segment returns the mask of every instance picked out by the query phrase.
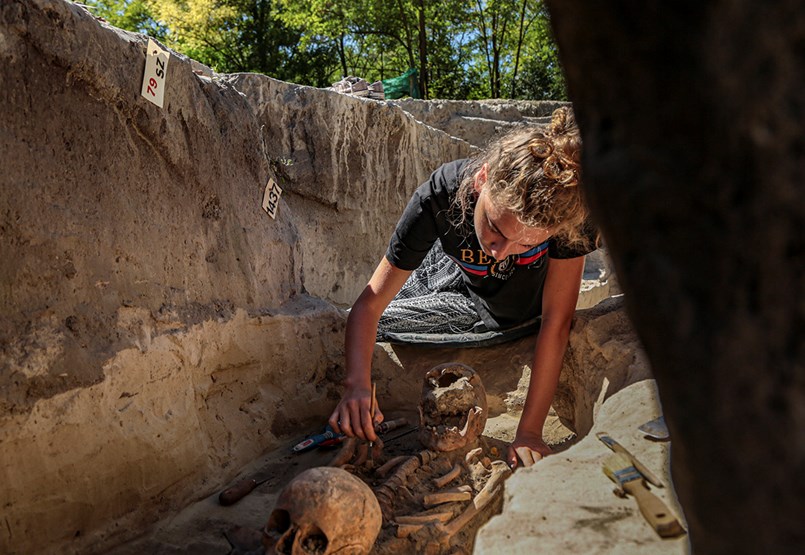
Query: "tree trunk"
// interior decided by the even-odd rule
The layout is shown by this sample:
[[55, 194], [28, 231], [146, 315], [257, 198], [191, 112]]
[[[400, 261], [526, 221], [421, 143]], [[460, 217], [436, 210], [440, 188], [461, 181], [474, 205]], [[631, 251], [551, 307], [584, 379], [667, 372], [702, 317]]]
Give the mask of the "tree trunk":
[[342, 78], [348, 77], [348, 70], [346, 58], [345, 48], [344, 41], [345, 35], [341, 34], [338, 38], [337, 45], [337, 49], [342, 72]]
[[407, 16], [402, 0], [398, 0], [398, 5], [401, 19], [403, 24], [403, 28], [405, 32], [406, 48], [409, 60], [409, 67], [415, 67], [414, 51], [412, 38]]
[[489, 49], [489, 39], [486, 24], [485, 15], [485, 11], [480, 0], [477, 0], [479, 28], [483, 41], [484, 52], [488, 70], [490, 89], [490, 93], [491, 95], [494, 88], [493, 69], [492, 60]]
[[426, 19], [424, 0], [419, 0], [418, 5], [419, 27], [419, 52], [420, 74], [419, 85], [421, 98], [428, 99], [428, 77], [427, 54]]
[[266, 23], [266, 11], [265, 0], [259, 0], [254, 3], [255, 37], [255, 60], [253, 60], [254, 67], [248, 69], [258, 69], [264, 72], [271, 71], [268, 67], [268, 60], [267, 35], [268, 29]]
[[516, 92], [516, 81], [522, 47], [524, 39], [525, 20], [526, 8], [528, 0], [523, 0], [520, 16], [518, 39], [516, 50], [511, 86], [510, 98], [515, 98]]

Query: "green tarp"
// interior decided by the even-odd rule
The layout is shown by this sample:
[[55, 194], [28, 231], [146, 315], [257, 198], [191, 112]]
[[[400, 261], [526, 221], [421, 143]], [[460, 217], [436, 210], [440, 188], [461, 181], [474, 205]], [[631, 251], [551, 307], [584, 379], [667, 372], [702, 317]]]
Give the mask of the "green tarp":
[[397, 99], [409, 96], [413, 98], [420, 98], [418, 80], [418, 73], [417, 69], [413, 68], [400, 76], [382, 80], [385, 97], [387, 99]]

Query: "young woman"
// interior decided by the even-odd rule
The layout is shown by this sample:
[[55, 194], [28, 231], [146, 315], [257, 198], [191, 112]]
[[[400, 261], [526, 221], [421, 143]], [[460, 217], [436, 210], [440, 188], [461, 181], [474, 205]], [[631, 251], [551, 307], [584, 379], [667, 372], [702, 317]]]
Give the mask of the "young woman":
[[385, 255], [348, 316], [346, 335], [346, 391], [328, 421], [335, 430], [367, 440], [375, 440], [374, 423], [382, 421], [380, 409], [371, 420], [371, 363], [375, 340], [403, 336], [412, 341], [455, 336], [457, 345], [465, 338], [480, 338], [476, 345], [522, 336], [522, 330], [539, 327], [529, 388], [516, 436], [508, 452], [508, 463], [529, 466], [551, 452], [542, 438], [542, 429], [555, 392], [581, 282], [585, 254], [595, 249], [595, 234], [589, 225], [579, 184], [581, 141], [572, 113], [567, 107], [555, 110], [550, 127], [521, 129], [500, 139], [475, 158], [445, 164], [417, 189], [400, 219]]

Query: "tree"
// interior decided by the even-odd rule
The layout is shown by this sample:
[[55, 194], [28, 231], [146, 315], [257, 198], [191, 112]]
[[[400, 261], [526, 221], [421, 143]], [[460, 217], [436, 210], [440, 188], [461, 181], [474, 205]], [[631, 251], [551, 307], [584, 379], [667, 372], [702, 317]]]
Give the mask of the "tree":
[[[520, 67], [516, 63], [511, 82], [511, 98], [543, 100], [567, 100], [567, 96], [563, 71], [558, 58], [558, 50], [553, 37], [548, 13], [544, 5], [540, 1], [531, 19], [526, 18], [527, 34], [523, 44], [520, 60]], [[522, 73], [518, 73], [518, 67], [522, 68]]]
[[466, 99], [497, 98], [507, 95], [514, 98], [565, 98], [563, 76], [551, 34], [548, 15], [541, 0], [440, 0], [87, 0], [97, 6], [99, 14], [115, 25], [154, 36], [175, 49], [222, 72], [256, 71], [287, 81], [322, 87], [351, 74], [373, 81], [398, 76], [416, 67], [421, 97]]
[[104, 19], [114, 26], [124, 29], [148, 35], [163, 41], [168, 29], [156, 21], [147, 0], [87, 0], [87, 5], [94, 14]]
[[221, 72], [257, 71], [281, 79], [323, 86], [330, 83], [332, 62], [335, 58], [335, 50], [328, 45], [309, 43], [300, 47], [300, 33], [285, 24], [280, 16], [281, 4], [276, 0], [87, 0], [96, 13], [116, 26], [158, 38], [172, 48], [208, 65]]

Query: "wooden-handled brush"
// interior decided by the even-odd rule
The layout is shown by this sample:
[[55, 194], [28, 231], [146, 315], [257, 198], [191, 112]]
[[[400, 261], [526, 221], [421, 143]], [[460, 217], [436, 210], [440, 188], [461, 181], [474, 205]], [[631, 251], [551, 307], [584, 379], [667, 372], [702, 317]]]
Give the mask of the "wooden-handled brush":
[[660, 537], [674, 537], [686, 533], [684, 529], [665, 503], [648, 489], [643, 476], [635, 468], [631, 460], [619, 452], [607, 457], [603, 465], [604, 473], [618, 485], [617, 493], [622, 493], [634, 496], [643, 515]]

